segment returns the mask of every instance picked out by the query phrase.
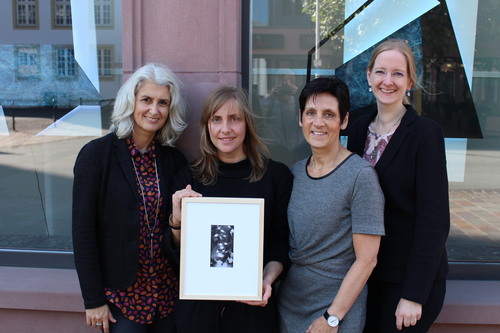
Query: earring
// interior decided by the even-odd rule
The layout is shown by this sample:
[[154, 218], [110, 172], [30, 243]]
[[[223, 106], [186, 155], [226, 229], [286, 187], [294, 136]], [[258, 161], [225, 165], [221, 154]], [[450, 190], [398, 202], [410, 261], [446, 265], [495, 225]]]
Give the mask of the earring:
[[411, 97], [411, 92], [412, 91], [408, 90], [406, 92], [407, 97]]
[[371, 92], [372, 92], [372, 88], [373, 87], [369, 86], [368, 91]]

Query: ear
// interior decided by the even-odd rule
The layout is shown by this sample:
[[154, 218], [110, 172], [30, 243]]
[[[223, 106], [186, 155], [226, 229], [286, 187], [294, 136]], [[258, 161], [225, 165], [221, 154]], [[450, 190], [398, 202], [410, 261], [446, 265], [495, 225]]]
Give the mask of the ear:
[[412, 89], [414, 85], [413, 81], [410, 80], [409, 82], [406, 90], [411, 90]]
[[341, 127], [339, 127], [343, 130], [345, 130], [348, 124], [349, 112], [347, 112], [342, 124], [341, 123]]
[[299, 111], [298, 116], [298, 122], [300, 127], [304, 127], [303, 126], [301, 118], [302, 113]]
[[369, 87], [370, 85], [371, 87], [370, 73], [371, 72], [367, 70], [366, 74]]

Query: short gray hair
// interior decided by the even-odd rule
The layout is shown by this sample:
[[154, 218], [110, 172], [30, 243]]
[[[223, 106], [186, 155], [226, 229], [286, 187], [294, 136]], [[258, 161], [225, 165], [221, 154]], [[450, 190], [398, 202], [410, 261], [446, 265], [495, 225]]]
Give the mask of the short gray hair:
[[165, 66], [160, 64], [150, 63], [136, 70], [133, 74], [119, 89], [115, 100], [113, 112], [111, 118], [111, 125], [109, 132], [115, 132], [118, 138], [122, 139], [130, 136], [133, 130], [134, 124], [133, 114], [135, 105], [136, 94], [144, 82], [152, 82], [160, 86], [164, 86], [169, 87], [171, 99], [167, 121], [161, 130], [157, 132], [155, 138], [161, 145], [174, 146], [176, 141], [187, 126], [185, 119], [186, 111], [185, 103], [181, 95], [181, 83], [173, 72]]

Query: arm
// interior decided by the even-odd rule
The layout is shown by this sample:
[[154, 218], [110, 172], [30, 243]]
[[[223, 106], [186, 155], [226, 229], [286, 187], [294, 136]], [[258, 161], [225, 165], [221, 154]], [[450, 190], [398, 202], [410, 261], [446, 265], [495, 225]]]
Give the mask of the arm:
[[189, 197], [201, 197], [202, 195], [192, 189], [191, 185], [187, 185], [185, 189], [177, 190], [172, 196], [172, 214], [170, 219], [169, 217], [169, 224], [171, 228], [172, 232], [171, 237], [172, 243], [178, 247], [180, 243], [180, 229], [182, 226], [181, 211], [182, 213], [182, 198]]
[[101, 326], [105, 333], [109, 333], [109, 321], [116, 322], [108, 308], [106, 301], [100, 268], [96, 229], [98, 218], [97, 201], [101, 174], [98, 156], [92, 149], [92, 143], [82, 149], [77, 158], [74, 169], [73, 202], [73, 224], [72, 228], [74, 248], [75, 263], [80, 283], [86, 311], [86, 324], [93, 327]]
[[[380, 236], [361, 234], [353, 234], [353, 242], [356, 258], [353, 264], [348, 271], [342, 283], [340, 288], [331, 305], [327, 311], [331, 314], [336, 316], [341, 320], [348, 312], [361, 292], [372, 271], [376, 264], [378, 251], [380, 243]], [[326, 320], [323, 316], [319, 316], [310, 326], [307, 331], [308, 333], [319, 332], [337, 332], [338, 328], [333, 328], [328, 325]]]
[[415, 325], [422, 315], [422, 306], [429, 294], [436, 277], [437, 273], [445, 255], [445, 245], [449, 231], [450, 224], [447, 175], [446, 168], [446, 161], [443, 134], [437, 127], [428, 132], [417, 152], [416, 174], [415, 178], [416, 188], [416, 209], [417, 215], [412, 246], [402, 291], [402, 297], [399, 302], [396, 311], [396, 326], [398, 330]]
[[416, 160], [416, 170], [415, 174], [416, 194], [415, 200], [416, 218], [411, 251], [409, 255], [407, 269], [403, 283], [402, 298], [418, 303], [423, 304], [427, 298], [443, 262], [446, 262], [445, 245], [449, 231], [450, 223], [447, 174], [446, 169], [446, 161], [443, 135], [439, 127], [428, 131], [418, 148]]

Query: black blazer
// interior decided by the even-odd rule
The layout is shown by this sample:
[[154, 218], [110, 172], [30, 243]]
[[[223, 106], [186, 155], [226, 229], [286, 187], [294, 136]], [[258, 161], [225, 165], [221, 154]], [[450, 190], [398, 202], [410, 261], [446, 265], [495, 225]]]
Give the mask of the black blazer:
[[[375, 167], [385, 198], [385, 226], [386, 236], [382, 237], [377, 266], [374, 270], [371, 279], [402, 284], [402, 293], [401, 297], [421, 304], [425, 303], [435, 280], [444, 278], [448, 269], [447, 256], [445, 247], [450, 225], [448, 186], [443, 130], [432, 120], [419, 116], [411, 106], [407, 105], [407, 111]], [[367, 136], [367, 130], [377, 113], [375, 104], [370, 114], [360, 117], [348, 130], [348, 149], [362, 156]]]
[[[94, 140], [85, 145], [78, 154], [74, 168], [73, 201], [73, 242], [75, 263], [86, 310], [107, 304], [103, 288], [124, 289], [132, 285], [135, 280], [138, 269], [138, 254], [139, 248], [138, 239], [140, 230], [139, 226], [141, 198], [138, 192], [131, 156], [125, 141], [118, 139], [113, 132], [103, 137]], [[157, 145], [157, 166], [160, 179], [160, 188], [162, 195], [168, 196], [171, 192], [172, 177], [186, 161], [182, 154], [174, 148]], [[166, 215], [169, 205], [164, 204], [161, 211]], [[164, 198], [164, 203], [171, 202], [169, 198]]]

